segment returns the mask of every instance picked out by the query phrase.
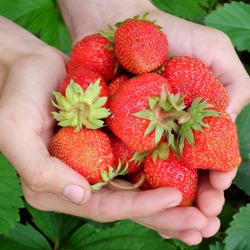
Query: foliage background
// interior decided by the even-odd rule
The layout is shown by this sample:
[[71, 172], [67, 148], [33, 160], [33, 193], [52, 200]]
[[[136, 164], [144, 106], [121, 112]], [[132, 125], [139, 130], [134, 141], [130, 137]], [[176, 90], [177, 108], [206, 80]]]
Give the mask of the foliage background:
[[[124, 249], [135, 250], [188, 249], [217, 250], [243, 250], [250, 249], [250, 136], [250, 105], [247, 105], [238, 117], [236, 121], [238, 128], [241, 155], [243, 160], [233, 184], [225, 193], [226, 201], [220, 217], [222, 225], [219, 232], [213, 237], [206, 239], [199, 245], [190, 247], [177, 240], [164, 240], [153, 231], [130, 221], [121, 221], [113, 223], [98, 223], [86, 219], [50, 212], [42, 212], [31, 207], [24, 201], [19, 179], [14, 169], [4, 156], [0, 152], [0, 250], [46, 250], [55, 249], [68, 250], [72, 249], [77, 250], [97, 249], [110, 250]], [[230, 38], [245, 68], [250, 72], [250, 6], [249, 1], [190, 0], [152, 0], [153, 4], [164, 11], [191, 21], [218, 29], [226, 33]], [[49, 44], [56, 47], [69, 54], [71, 50], [71, 42], [56, 0], [35, 0], [31, 1], [19, 0], [0, 0], [0, 14], [12, 20], [37, 36]]]

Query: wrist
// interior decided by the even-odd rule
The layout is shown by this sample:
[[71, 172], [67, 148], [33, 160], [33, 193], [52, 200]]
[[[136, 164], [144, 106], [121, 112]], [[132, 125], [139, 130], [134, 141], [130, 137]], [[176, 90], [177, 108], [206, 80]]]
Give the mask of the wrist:
[[106, 29], [108, 24], [114, 24], [127, 18], [142, 14], [156, 10], [156, 7], [148, 0], [140, 1], [142, 0], [126, 0], [122, 1], [112, 0], [101, 0], [101, 4], [99, 0], [74, 0], [74, 4], [69, 0], [59, 0], [59, 3], [65, 23], [69, 31], [72, 41], [73, 45], [85, 36], [98, 32], [101, 29]]

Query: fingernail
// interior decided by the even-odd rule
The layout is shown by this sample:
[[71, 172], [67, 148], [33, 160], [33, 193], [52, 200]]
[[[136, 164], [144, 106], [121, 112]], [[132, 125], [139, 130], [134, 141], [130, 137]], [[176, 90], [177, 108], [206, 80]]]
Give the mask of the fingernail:
[[85, 190], [80, 186], [73, 184], [68, 184], [64, 189], [63, 193], [63, 197], [67, 200], [71, 202], [76, 204], [80, 204], [81, 202], [84, 198], [85, 194]]

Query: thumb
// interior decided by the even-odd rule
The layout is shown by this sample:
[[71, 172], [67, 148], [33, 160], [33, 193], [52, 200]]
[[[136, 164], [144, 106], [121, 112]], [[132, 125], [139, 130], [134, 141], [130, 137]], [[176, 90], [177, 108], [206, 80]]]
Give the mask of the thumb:
[[241, 111], [250, 101], [250, 80], [249, 76], [244, 79], [241, 80], [241, 84], [240, 82], [235, 83], [231, 83], [226, 86], [229, 96], [229, 104], [227, 110], [226, 110], [230, 115], [234, 121]]
[[90, 186], [86, 179], [61, 161], [60, 160], [50, 156], [46, 147], [40, 136], [36, 134], [30, 135], [24, 134], [20, 135], [16, 133], [14, 136], [12, 135], [7, 142], [5, 141], [2, 152], [8, 159], [16, 169], [19, 174], [22, 181], [31, 191], [36, 192], [50, 193], [58, 196], [70, 202], [78, 204], [83, 204], [90, 198], [91, 192]]

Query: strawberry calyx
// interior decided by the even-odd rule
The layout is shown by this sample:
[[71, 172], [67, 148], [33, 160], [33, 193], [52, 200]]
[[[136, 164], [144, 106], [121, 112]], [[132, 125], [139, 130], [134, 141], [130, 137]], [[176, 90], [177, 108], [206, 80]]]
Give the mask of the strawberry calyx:
[[146, 21], [147, 22], [151, 23], [155, 25], [159, 28], [163, 28], [158, 25], [156, 25], [157, 20], [151, 20], [147, 19], [147, 17], [149, 14], [149, 12], [147, 12], [145, 13], [141, 16], [142, 15], [137, 15], [132, 18], [128, 18], [120, 22], [117, 22], [115, 25], [117, 28], [123, 24], [124, 23], [130, 20]]
[[112, 50], [114, 49], [115, 33], [117, 28], [115, 25], [115, 27], [109, 24], [108, 25], [108, 29], [106, 30], [99, 30], [100, 35], [107, 39], [110, 43], [109, 43], [107, 48], [108, 50]]
[[109, 183], [112, 184], [111, 180], [118, 176], [119, 175], [123, 175], [127, 174], [128, 170], [128, 165], [127, 163], [124, 167], [124, 163], [123, 165], [120, 161], [117, 167], [118, 168], [115, 168], [111, 166], [109, 167], [108, 171], [101, 169], [101, 176], [103, 181], [95, 184], [91, 185], [91, 190], [94, 192], [96, 192], [101, 189], [101, 188]]
[[100, 79], [98, 79], [95, 83], [91, 83], [85, 91], [84, 91], [80, 85], [71, 80], [69, 85], [67, 87], [65, 96], [58, 92], [53, 92], [57, 103], [52, 101], [53, 106], [54, 106], [60, 111], [56, 112], [52, 112], [53, 118], [59, 122], [58, 125], [64, 127], [69, 126], [74, 127], [76, 132], [81, 130], [82, 126], [91, 129], [96, 129], [100, 128], [104, 126], [104, 121], [102, 120], [110, 115], [109, 109], [103, 107], [107, 101], [107, 97], [102, 97], [98, 98], [101, 90]]
[[140, 111], [134, 114], [133, 115], [139, 118], [149, 120], [150, 122], [144, 134], [144, 137], [155, 130], [155, 146], [159, 143], [163, 135], [166, 135], [166, 137], [170, 146], [175, 147], [175, 138], [174, 134], [178, 133], [179, 129], [179, 123], [182, 123], [183, 121], [187, 121], [191, 118], [188, 112], [184, 110], [186, 107], [183, 101], [184, 97], [177, 93], [176, 95], [172, 94], [166, 92], [165, 88], [163, 86], [160, 97], [156, 97], [156, 96], [148, 98], [149, 109]]
[[194, 100], [191, 105], [188, 109], [187, 111], [190, 115], [190, 119], [188, 120], [179, 120], [180, 128], [178, 136], [178, 143], [180, 152], [182, 152], [184, 146], [184, 142], [186, 139], [190, 145], [194, 146], [195, 141], [194, 140], [193, 130], [203, 131], [203, 127], [209, 128], [209, 124], [203, 122], [204, 117], [211, 117], [218, 116], [219, 112], [213, 109], [214, 106], [208, 103], [207, 100], [203, 100], [201, 99], [203, 98], [199, 97], [195, 99]]
[[142, 152], [136, 152], [134, 153], [132, 158], [130, 159], [136, 162], [138, 162], [138, 164], [140, 164], [144, 162], [147, 155], [152, 154], [152, 158], [154, 162], [155, 162], [158, 157], [162, 160], [166, 160], [168, 157], [170, 153], [170, 148], [171, 148], [166, 141], [164, 141], [151, 150], [146, 151]]
[[140, 152], [137, 151], [135, 152], [134, 153], [130, 160], [128, 161], [132, 161], [134, 162], [138, 165], [142, 164], [145, 160], [146, 156], [150, 153], [151, 153], [151, 150], [148, 151]]
[[168, 142], [163, 142], [157, 146], [153, 151], [152, 154], [152, 158], [155, 163], [158, 157], [159, 157], [161, 161], [167, 160], [168, 157], [170, 153], [170, 148], [168, 144], [166, 143]]

